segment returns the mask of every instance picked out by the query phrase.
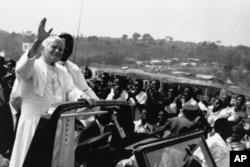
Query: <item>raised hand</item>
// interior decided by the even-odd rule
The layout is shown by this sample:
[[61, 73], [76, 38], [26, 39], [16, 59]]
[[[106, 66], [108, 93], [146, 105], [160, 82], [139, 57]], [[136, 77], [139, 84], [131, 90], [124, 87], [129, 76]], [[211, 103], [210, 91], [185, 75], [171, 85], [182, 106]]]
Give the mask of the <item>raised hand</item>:
[[30, 49], [29, 48], [29, 52], [28, 57], [31, 58], [35, 56], [36, 56], [37, 59], [38, 57], [37, 52], [42, 43], [46, 38], [50, 36], [50, 32], [51, 33], [53, 29], [51, 28], [47, 33], [45, 30], [46, 18], [43, 18], [40, 23], [39, 25], [37, 38], [33, 43]]
[[41, 41], [42, 41], [48, 37], [49, 35], [50, 37], [50, 33], [51, 33], [53, 29], [52, 28], [48, 31], [46, 33], [45, 27], [47, 19], [45, 18], [43, 18], [40, 23], [38, 29], [38, 33], [37, 37], [38, 39], [36, 40]]

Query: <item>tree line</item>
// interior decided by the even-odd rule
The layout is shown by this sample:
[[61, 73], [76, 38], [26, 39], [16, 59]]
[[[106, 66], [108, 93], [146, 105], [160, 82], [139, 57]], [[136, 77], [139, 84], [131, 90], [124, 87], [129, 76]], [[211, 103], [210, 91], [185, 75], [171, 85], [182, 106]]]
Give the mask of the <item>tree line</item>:
[[[131, 59], [143, 61], [154, 59], [184, 58], [197, 58], [204, 62], [210, 63], [215, 62], [219, 63], [222, 67], [225, 76], [226, 75], [236, 82], [242, 82], [246, 85], [250, 86], [250, 78], [249, 74], [250, 68], [250, 47], [241, 45], [237, 46], [223, 46], [220, 41], [213, 42], [205, 41], [197, 43], [189, 42], [175, 41], [173, 37], [167, 36], [162, 39], [155, 39], [149, 34], [143, 34], [135, 33], [130, 37], [124, 33], [120, 38], [101, 37], [93, 36], [85, 37], [81, 36], [77, 37], [77, 42], [75, 46], [74, 52], [71, 58], [78, 66], [88, 65], [92, 62], [105, 64], [118, 65], [120, 66], [126, 64], [135, 63], [127, 60]], [[0, 31], [0, 51], [4, 50], [6, 55], [5, 55], [7, 59], [11, 59], [18, 60], [23, 53], [22, 46], [23, 42], [31, 42], [35, 39], [36, 35], [30, 31], [19, 33], [11, 32], [11, 33], [1, 30]]]

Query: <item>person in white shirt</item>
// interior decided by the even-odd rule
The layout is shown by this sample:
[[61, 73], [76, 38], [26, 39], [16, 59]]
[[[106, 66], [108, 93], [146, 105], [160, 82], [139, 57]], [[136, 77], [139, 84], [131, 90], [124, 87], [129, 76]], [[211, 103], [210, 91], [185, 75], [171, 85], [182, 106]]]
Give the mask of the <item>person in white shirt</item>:
[[[183, 106], [189, 104], [187, 105], [192, 105], [196, 106], [197, 105], [201, 111], [205, 112], [205, 114], [208, 110], [206, 106], [204, 105], [202, 101], [194, 97], [195, 93], [194, 95], [194, 90], [190, 87], [185, 87], [183, 93], [183, 95], [180, 100], [181, 100], [182, 106], [183, 108]], [[181, 111], [179, 115], [182, 115]]]
[[167, 92], [167, 94], [165, 98], [164, 99], [164, 106], [165, 104], [164, 108], [168, 113], [169, 117], [173, 117], [178, 116], [179, 112], [180, 112], [181, 104], [180, 100], [178, 100], [178, 94], [179, 94], [178, 90], [174, 87], [170, 87]]
[[136, 79], [134, 82], [133, 88], [134, 86], [133, 90], [132, 90], [128, 92], [128, 96], [127, 100], [129, 103], [133, 108], [133, 118], [136, 119], [137, 119], [136, 116], [136, 112], [138, 111], [140, 106], [146, 104], [147, 98], [148, 98], [147, 93], [142, 90], [143, 86], [143, 81], [139, 79]]
[[247, 111], [246, 113], [246, 108], [245, 103], [246, 99], [244, 95], [240, 95], [236, 96], [236, 102], [235, 106], [231, 107], [234, 109], [232, 110], [231, 111], [230, 116], [228, 118], [229, 121], [234, 121], [236, 124], [241, 122], [241, 120], [246, 119], [247, 119], [248, 115]]
[[147, 100], [147, 96], [146, 92], [145, 92], [142, 90], [143, 86], [143, 81], [139, 79], [136, 79], [134, 82], [134, 89], [132, 90], [128, 93], [128, 98], [126, 99], [130, 101], [129, 102], [133, 105], [141, 105], [145, 104]]
[[231, 100], [231, 96], [227, 94], [223, 94], [221, 97], [221, 99], [223, 102], [223, 107], [221, 111], [221, 116], [225, 118], [227, 118], [231, 116], [233, 112], [234, 108], [230, 105]]
[[147, 106], [142, 105], [144, 106], [141, 106], [141, 119], [140, 119], [136, 121], [134, 121], [135, 128], [134, 131], [136, 133], [142, 133], [151, 134], [153, 131], [153, 127], [152, 125], [148, 123], [148, 111], [146, 107]]
[[214, 122], [221, 117], [221, 114], [220, 114], [222, 107], [222, 100], [218, 98], [217, 98], [211, 108], [209, 108], [207, 115], [207, 120], [211, 127], [215, 126], [214, 125]]
[[[218, 118], [214, 124], [214, 126], [215, 134], [212, 136], [207, 138], [206, 141], [206, 142], [215, 162], [218, 167], [229, 167], [230, 161], [230, 149], [226, 142], [227, 138], [231, 135], [232, 131], [232, 126], [230, 122], [225, 118], [220, 118], [219, 120]], [[207, 167], [207, 164], [205, 159], [204, 154], [201, 153], [201, 149], [199, 147], [194, 153], [194, 154], [202, 163], [202, 167]]]
[[95, 100], [99, 100], [99, 99], [93, 91], [88, 85], [81, 70], [77, 65], [67, 59], [72, 55], [74, 46], [74, 40], [73, 36], [67, 33], [62, 33], [58, 36], [64, 41], [65, 45], [64, 51], [60, 61], [57, 62], [62, 65], [68, 73], [69, 74], [69, 78], [72, 78], [74, 82], [75, 85], [86, 94], [86, 96]]
[[126, 101], [126, 100], [128, 96], [128, 94], [126, 90], [125, 91], [126, 87], [126, 81], [124, 79], [120, 78], [116, 78], [113, 83], [113, 88], [111, 88], [111, 90], [106, 99], [107, 100], [113, 100]]
[[[89, 86], [86, 81], [84, 77], [84, 75], [79, 67], [74, 63], [69, 60], [70, 56], [72, 56], [74, 45], [74, 39], [72, 35], [68, 33], [60, 33], [62, 34], [58, 35], [64, 42], [65, 46], [63, 54], [60, 61], [56, 62], [59, 64], [66, 70], [68, 74], [68, 78], [71, 80], [73, 80], [73, 82], [78, 88], [84, 92], [85, 97], [95, 100], [99, 100], [99, 99], [94, 92]], [[80, 116], [82, 117], [77, 117], [82, 123], [83, 125], [89, 122], [90, 121], [94, 120], [94, 117], [92, 116]], [[71, 124], [74, 124], [74, 121], [71, 121]], [[95, 110], [98, 110], [100, 108], [95, 108]]]

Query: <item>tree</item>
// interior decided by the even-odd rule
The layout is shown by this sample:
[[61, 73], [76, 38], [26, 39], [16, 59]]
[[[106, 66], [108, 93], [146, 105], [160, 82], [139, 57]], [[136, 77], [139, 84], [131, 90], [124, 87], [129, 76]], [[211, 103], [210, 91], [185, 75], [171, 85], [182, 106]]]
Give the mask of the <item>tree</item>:
[[150, 34], [146, 33], [148, 34], [143, 34], [142, 37], [142, 39], [144, 42], [153, 40], [153, 38]]
[[164, 46], [165, 42], [164, 38], [163, 40], [162, 38], [159, 42], [159, 46]]
[[173, 37], [170, 36], [166, 36], [166, 41], [173, 41]]
[[245, 68], [250, 71], [250, 59], [245, 59], [244, 64]]
[[97, 42], [98, 41], [98, 37], [94, 36], [89, 36], [87, 39], [88, 42]]
[[219, 45], [223, 42], [221, 40], [217, 40], [215, 43], [218, 45]]
[[127, 40], [128, 36], [129, 35], [123, 34], [122, 37], [123, 41]]
[[141, 35], [138, 33], [134, 33], [133, 36], [133, 38], [136, 42], [140, 37]]
[[142, 52], [142, 54], [141, 52], [138, 58], [138, 60], [145, 61], [146, 60], [150, 60], [151, 58], [150, 54], [146, 52]]

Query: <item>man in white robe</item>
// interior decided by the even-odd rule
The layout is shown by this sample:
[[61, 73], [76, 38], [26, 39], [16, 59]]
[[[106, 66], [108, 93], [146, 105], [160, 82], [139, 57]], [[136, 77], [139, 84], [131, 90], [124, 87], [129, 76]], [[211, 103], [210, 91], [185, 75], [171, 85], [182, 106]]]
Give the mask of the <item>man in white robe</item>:
[[[16, 66], [17, 84], [15, 91], [21, 94], [23, 101], [21, 111], [22, 111], [17, 130], [16, 137], [10, 162], [10, 167], [22, 167], [28, 150], [37, 127], [39, 121], [42, 114], [48, 111], [52, 103], [68, 101], [74, 101], [83, 96], [85, 96], [81, 90], [75, 86], [72, 80], [68, 79], [68, 73], [59, 65], [55, 63], [60, 60], [64, 49], [64, 42], [58, 37], [54, 36], [50, 36], [52, 29], [46, 32], [45, 27], [46, 19], [44, 18], [40, 23], [37, 38], [29, 50], [21, 57]], [[37, 54], [41, 45], [43, 45], [41, 57]]]
[[70, 76], [73, 80], [75, 85], [87, 95], [87, 96], [93, 98], [91, 99], [99, 100], [99, 99], [93, 91], [88, 85], [85, 79], [81, 70], [77, 65], [67, 59], [72, 55], [74, 46], [74, 41], [73, 36], [67, 33], [62, 33], [58, 36], [64, 41], [65, 45], [64, 51], [61, 60], [57, 62], [62, 65], [67, 71]]

